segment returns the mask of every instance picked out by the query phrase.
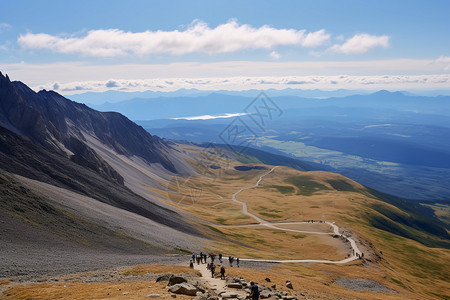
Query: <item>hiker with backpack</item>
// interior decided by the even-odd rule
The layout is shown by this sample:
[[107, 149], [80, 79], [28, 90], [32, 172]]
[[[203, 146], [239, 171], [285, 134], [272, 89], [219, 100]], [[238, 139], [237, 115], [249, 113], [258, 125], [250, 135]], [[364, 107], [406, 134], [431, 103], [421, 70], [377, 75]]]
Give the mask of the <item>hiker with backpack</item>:
[[250, 283], [251, 289], [251, 293], [246, 297], [247, 299], [258, 300], [259, 298], [259, 289], [257, 285], [253, 282]]

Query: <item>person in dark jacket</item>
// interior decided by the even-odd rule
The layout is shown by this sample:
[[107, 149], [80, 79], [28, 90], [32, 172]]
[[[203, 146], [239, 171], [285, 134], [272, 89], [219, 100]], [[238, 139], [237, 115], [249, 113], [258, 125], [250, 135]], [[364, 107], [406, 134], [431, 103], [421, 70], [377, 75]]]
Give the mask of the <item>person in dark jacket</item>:
[[251, 293], [246, 297], [253, 300], [258, 300], [259, 298], [259, 290], [257, 285], [253, 282], [250, 283], [251, 289]]
[[211, 262], [210, 269], [212, 277], [213, 278], [215, 278], [215, 268], [216, 268], [214, 264], [212, 263]]
[[220, 271], [222, 281], [223, 280], [225, 279], [225, 269], [223, 265], [222, 264]]

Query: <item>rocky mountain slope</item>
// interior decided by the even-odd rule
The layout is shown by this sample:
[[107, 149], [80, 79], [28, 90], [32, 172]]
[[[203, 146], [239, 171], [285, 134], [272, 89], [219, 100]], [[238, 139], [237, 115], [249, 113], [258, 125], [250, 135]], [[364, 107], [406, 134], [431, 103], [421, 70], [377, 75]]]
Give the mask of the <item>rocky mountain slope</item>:
[[[33, 249], [26, 254], [30, 257], [40, 247], [50, 250], [52, 244], [71, 242], [79, 246], [65, 249], [86, 248], [91, 250], [109, 248], [123, 253], [130, 252], [135, 245], [146, 253], [160, 253], [178, 248], [188, 248], [205, 243], [192, 221], [187, 216], [158, 203], [152, 196], [144, 193], [137, 194], [130, 187], [136, 172], [146, 173], [135, 186], [158, 184], [155, 178], [177, 174], [184, 174], [190, 171], [178, 152], [159, 139], [118, 113], [101, 113], [69, 100], [54, 92], [44, 91], [36, 93], [23, 84], [0, 74], [0, 172], [2, 176], [0, 199], [2, 218], [0, 242], [8, 246], [11, 257], [3, 262], [22, 260], [15, 254], [23, 252], [23, 247]], [[42, 232], [41, 238], [36, 234], [25, 235], [16, 233], [21, 227], [24, 232]], [[125, 167], [135, 170], [131, 176]]]

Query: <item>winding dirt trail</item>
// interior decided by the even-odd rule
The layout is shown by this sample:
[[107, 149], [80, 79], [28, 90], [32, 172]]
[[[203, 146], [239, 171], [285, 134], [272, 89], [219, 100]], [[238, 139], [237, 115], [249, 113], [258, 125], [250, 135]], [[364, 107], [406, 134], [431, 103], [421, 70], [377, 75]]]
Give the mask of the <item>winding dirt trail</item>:
[[[258, 222], [258, 224], [242, 225], [235, 226], [233, 227], [256, 226], [265, 226], [277, 230], [313, 234], [337, 235], [349, 241], [353, 250], [351, 254], [348, 258], [339, 261], [327, 260], [301, 259], [295, 260], [270, 260], [260, 259], [240, 258], [241, 261], [254, 261], [263, 262], [286, 263], [328, 263], [341, 264], [356, 260], [361, 253], [355, 241], [349, 237], [342, 235], [339, 231], [339, 227], [333, 222], [324, 221], [323, 223], [330, 225], [333, 229], [333, 233], [307, 231], [277, 227], [280, 225], [305, 224], [309, 222], [293, 222], [275, 223], [264, 220], [253, 214], [248, 211], [248, 207], [246, 203], [237, 199], [237, 195], [243, 191], [257, 187], [262, 182], [263, 178], [273, 172], [276, 167], [273, 167], [271, 170], [261, 176], [256, 183], [256, 184], [249, 187], [242, 188], [232, 195], [232, 200], [242, 206], [242, 212], [246, 215], [252, 218]], [[317, 224], [321, 224], [318, 221]], [[314, 224], [313, 222], [308, 224]]]

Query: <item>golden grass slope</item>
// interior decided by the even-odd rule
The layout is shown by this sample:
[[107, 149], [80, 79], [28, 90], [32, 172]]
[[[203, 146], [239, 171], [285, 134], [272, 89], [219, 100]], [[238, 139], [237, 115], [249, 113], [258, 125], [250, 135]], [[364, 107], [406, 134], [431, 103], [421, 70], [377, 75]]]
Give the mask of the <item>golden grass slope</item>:
[[[315, 272], [330, 272], [328, 279], [341, 276], [353, 278], [367, 277], [376, 280], [401, 293], [417, 295], [417, 299], [430, 298], [449, 299], [450, 293], [448, 278], [450, 278], [450, 250], [436, 246], [430, 247], [416, 241], [374, 226], [375, 221], [388, 224], [394, 222], [395, 228], [434, 243], [446, 242], [417, 228], [393, 221], [382, 213], [386, 211], [403, 220], [414, 217], [411, 213], [384, 201], [363, 186], [341, 175], [327, 172], [302, 172], [286, 167], [277, 167], [274, 171], [263, 179], [258, 187], [243, 191], [237, 196], [238, 200], [246, 202], [250, 212], [265, 220], [272, 222], [286, 222], [316, 220], [336, 222], [344, 233], [353, 237], [365, 254], [365, 260], [349, 263], [353, 267], [312, 264], [306, 268]], [[205, 233], [217, 241], [215, 248], [207, 250], [243, 257], [290, 259], [295, 258], [327, 259], [334, 260], [343, 258], [348, 250], [345, 245], [319, 238], [315, 235], [303, 234], [298, 236], [294, 234], [265, 228], [249, 227], [237, 227], [237, 225], [256, 224], [255, 220], [243, 214], [240, 205], [231, 201], [232, 194], [242, 188], [254, 185], [260, 176], [268, 171], [272, 166], [253, 164], [248, 165], [265, 167], [265, 170], [252, 169], [248, 171], [238, 171], [234, 167], [244, 165], [234, 160], [220, 159], [193, 163], [201, 175], [188, 178], [186, 185], [181, 184], [178, 190], [171, 190], [168, 197], [166, 192], [159, 191], [167, 203], [174, 205], [210, 223], [206, 226]], [[203, 150], [189, 145], [191, 153]], [[282, 265], [282, 269], [292, 269], [292, 266]], [[220, 168], [208, 168], [209, 164]]]

